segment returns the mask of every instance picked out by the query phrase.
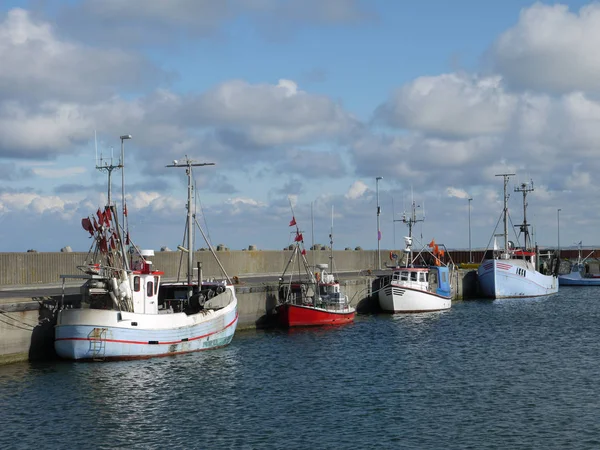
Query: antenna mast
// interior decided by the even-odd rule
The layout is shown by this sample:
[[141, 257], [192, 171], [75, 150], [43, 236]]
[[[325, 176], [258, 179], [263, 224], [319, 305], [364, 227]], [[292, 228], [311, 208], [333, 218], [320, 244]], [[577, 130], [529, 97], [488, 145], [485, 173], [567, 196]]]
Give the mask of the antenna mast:
[[407, 212], [404, 212], [401, 221], [408, 225], [409, 233], [408, 240], [405, 239], [407, 248], [409, 251], [409, 257], [407, 260], [407, 268], [409, 263], [412, 264], [412, 230], [414, 225], [418, 222], [424, 222], [424, 215], [421, 219], [417, 219], [416, 214], [416, 210], [417, 206], [413, 198], [412, 202], [410, 215], [407, 216]]
[[504, 194], [503, 195], [503, 225], [504, 251], [506, 254], [508, 247], [508, 241], [507, 222], [508, 210], [507, 203], [509, 196], [507, 193], [507, 187], [508, 181], [510, 176], [514, 176], [514, 173], [506, 174], [498, 174], [494, 176], [501, 176], [504, 178], [503, 189]]
[[515, 187], [514, 190], [516, 192], [522, 192], [523, 196], [523, 222], [521, 225], [517, 225], [520, 227], [520, 232], [524, 233], [525, 239], [525, 249], [529, 249], [531, 246], [531, 240], [529, 234], [528, 227], [530, 226], [527, 222], [526, 214], [526, 210], [528, 205], [526, 199], [528, 193], [534, 191], [534, 186], [532, 180], [528, 183], [521, 183], [519, 187]]
[[170, 168], [175, 167], [182, 167], [186, 168], [186, 173], [188, 180], [188, 196], [186, 208], [187, 210], [187, 240], [188, 266], [187, 272], [188, 294], [188, 300], [193, 294], [192, 278], [193, 272], [193, 248], [192, 235], [195, 216], [192, 210], [193, 189], [192, 178], [192, 167], [215, 165], [214, 163], [198, 163], [195, 161], [189, 159], [186, 154], [184, 162], [173, 161], [173, 164], [165, 166]]
[[107, 172], [108, 176], [108, 190], [107, 194], [108, 196], [107, 205], [112, 206], [111, 200], [112, 201], [111, 197], [112, 181], [112, 171], [116, 169], [122, 169], [122, 163], [115, 165], [113, 163], [113, 157], [110, 158], [110, 163], [106, 160], [104, 160], [101, 152], [100, 157], [98, 160], [97, 151], [97, 143], [96, 146], [96, 164], [95, 168], [101, 172]]

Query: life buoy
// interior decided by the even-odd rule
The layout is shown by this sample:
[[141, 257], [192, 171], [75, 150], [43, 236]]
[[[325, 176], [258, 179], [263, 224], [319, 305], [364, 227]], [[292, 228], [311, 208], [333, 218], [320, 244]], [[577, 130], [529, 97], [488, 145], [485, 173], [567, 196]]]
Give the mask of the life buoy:
[[395, 256], [393, 252], [394, 251], [390, 251], [389, 256], [389, 257], [392, 262], [395, 258]]
[[320, 280], [320, 274], [319, 272], [315, 272], [315, 278], [318, 283]]

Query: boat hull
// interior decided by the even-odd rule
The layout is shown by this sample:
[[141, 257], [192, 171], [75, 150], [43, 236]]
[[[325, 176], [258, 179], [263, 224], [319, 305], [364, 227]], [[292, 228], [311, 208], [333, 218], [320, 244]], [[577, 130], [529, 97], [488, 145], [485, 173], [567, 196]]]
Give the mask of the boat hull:
[[583, 277], [578, 273], [573, 273], [566, 275], [559, 275], [558, 280], [559, 282], [559, 286], [600, 286], [600, 277], [589, 278]]
[[442, 296], [426, 291], [392, 285], [387, 285], [379, 291], [378, 297], [380, 306], [383, 311], [393, 313], [414, 313], [446, 310], [451, 308], [451, 297]]
[[350, 307], [345, 308], [338, 311], [308, 306], [285, 303], [277, 307], [277, 321], [280, 326], [284, 327], [309, 326], [336, 325], [340, 325], [349, 323], [353, 321], [355, 316], [355, 309]]
[[226, 307], [218, 310], [210, 310], [187, 316], [185, 313], [163, 314], [140, 314], [110, 310], [88, 309], [66, 309], [59, 312], [55, 333], [55, 349], [59, 357], [72, 360], [117, 360], [140, 359], [178, 354], [213, 349], [228, 345], [233, 338], [238, 321], [237, 301], [235, 297]]
[[479, 285], [481, 294], [486, 297], [491, 298], [506, 298], [535, 297], [549, 295], [558, 292], [558, 288], [559, 282], [556, 276], [542, 274], [534, 269], [524, 260], [494, 260], [484, 260], [478, 270]]

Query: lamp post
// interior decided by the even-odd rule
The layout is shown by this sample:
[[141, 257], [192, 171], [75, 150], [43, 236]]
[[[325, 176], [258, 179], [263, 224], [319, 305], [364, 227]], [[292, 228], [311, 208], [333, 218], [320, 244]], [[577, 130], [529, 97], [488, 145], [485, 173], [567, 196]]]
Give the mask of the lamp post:
[[558, 241], [557, 243], [559, 257], [560, 255], [560, 214], [561, 208], [557, 209], [557, 237]]
[[468, 232], [469, 242], [469, 263], [472, 263], [472, 257], [471, 236], [471, 203], [473, 199], [472, 197], [468, 198], [468, 228], [469, 234]]
[[380, 229], [380, 214], [381, 210], [379, 204], [379, 190], [378, 186], [379, 182], [384, 177], [378, 176], [376, 179], [376, 188], [377, 210], [377, 253], [378, 265], [377, 263], [378, 270], [381, 270], [380, 245], [381, 234]]
[[132, 135], [120, 135], [121, 145], [121, 162], [122, 184], [122, 201], [123, 205], [122, 206], [123, 210], [122, 221], [122, 227], [125, 231], [125, 218], [126, 212], [125, 214], [126, 208], [125, 204], [124, 183], [124, 140], [132, 139]]

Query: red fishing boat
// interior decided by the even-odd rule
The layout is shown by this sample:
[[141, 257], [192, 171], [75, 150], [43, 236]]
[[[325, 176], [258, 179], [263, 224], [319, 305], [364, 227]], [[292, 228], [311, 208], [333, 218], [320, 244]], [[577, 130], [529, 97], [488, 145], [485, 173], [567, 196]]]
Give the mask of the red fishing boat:
[[[320, 264], [316, 265], [317, 272], [311, 271], [306, 256], [302, 234], [298, 228], [294, 217], [289, 226], [296, 226], [296, 234], [291, 256], [280, 279], [279, 290], [279, 300], [280, 304], [276, 307], [278, 324], [283, 327], [335, 325], [345, 324], [353, 321], [355, 316], [355, 309], [349, 305], [348, 296], [341, 291], [339, 282], [332, 273], [327, 272], [328, 264]], [[330, 259], [333, 271], [333, 231], [330, 235], [331, 248]], [[287, 270], [293, 267], [299, 267], [297, 275]]]

